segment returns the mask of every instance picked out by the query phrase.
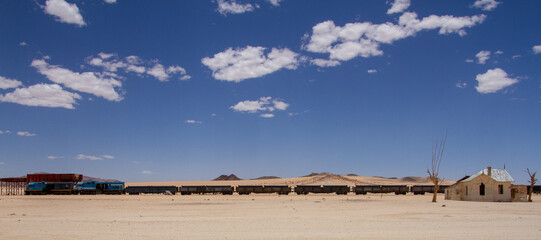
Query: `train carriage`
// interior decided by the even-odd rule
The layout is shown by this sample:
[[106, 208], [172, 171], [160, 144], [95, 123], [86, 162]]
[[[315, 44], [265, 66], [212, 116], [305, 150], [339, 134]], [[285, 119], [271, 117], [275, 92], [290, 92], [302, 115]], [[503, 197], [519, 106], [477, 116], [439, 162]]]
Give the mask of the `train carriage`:
[[39, 195], [46, 194], [65, 195], [72, 194], [72, 193], [74, 189], [74, 184], [71, 182], [32, 182], [27, 185], [25, 192], [26, 195]]
[[215, 194], [232, 195], [234, 191], [233, 187], [229, 185], [218, 185], [204, 186], [198, 185], [200, 186], [181, 186], [179, 192], [180, 190], [181, 195], [202, 194]]
[[360, 195], [358, 194], [377, 193], [395, 193], [396, 195], [400, 194], [405, 195], [408, 191], [409, 193], [409, 187], [406, 185], [356, 185], [354, 190], [355, 194]]
[[340, 195], [341, 194], [346, 194], [350, 191], [350, 187], [346, 185], [299, 185], [295, 187], [295, 192], [299, 195], [303, 194], [305, 195], [309, 193], [335, 193]]
[[285, 195], [289, 194], [292, 190], [290, 186], [286, 185], [240, 185], [236, 187], [236, 190], [239, 195], [247, 195], [253, 193], [276, 193], [280, 195]]
[[175, 186], [129, 186], [125, 188], [125, 192], [131, 195], [148, 194], [163, 194], [170, 193], [174, 195], [178, 190], [179, 189]]

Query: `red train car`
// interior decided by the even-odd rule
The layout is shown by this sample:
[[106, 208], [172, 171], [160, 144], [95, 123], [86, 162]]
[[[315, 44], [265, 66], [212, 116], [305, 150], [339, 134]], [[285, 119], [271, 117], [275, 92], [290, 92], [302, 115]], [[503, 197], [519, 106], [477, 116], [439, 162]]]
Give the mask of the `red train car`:
[[27, 183], [34, 182], [79, 182], [83, 180], [83, 175], [79, 174], [27, 174], [26, 181]]

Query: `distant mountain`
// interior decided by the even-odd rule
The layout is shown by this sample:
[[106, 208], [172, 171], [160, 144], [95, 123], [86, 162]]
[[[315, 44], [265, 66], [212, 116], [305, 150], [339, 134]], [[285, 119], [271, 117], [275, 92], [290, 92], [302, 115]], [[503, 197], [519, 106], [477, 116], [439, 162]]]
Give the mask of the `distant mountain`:
[[259, 180], [270, 179], [281, 179], [280, 177], [274, 176], [260, 176], [262, 177], [255, 178], [255, 180]]
[[308, 175], [304, 176], [301, 177], [309, 177], [321, 175], [335, 175], [333, 174], [328, 172], [324, 172], [318, 173], [313, 172]]
[[239, 180], [243, 180], [239, 178], [236, 175], [232, 174], [228, 175], [221, 175], [212, 181], [222, 181]]

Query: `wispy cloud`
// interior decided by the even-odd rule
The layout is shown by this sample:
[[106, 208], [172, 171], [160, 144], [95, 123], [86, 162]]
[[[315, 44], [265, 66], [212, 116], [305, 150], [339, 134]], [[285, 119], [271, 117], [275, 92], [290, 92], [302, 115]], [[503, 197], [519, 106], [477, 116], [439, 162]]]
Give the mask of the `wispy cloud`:
[[535, 45], [537, 46], [533, 46], [532, 49], [535, 54], [537, 54], [541, 53], [541, 45]]
[[88, 160], [95, 161], [107, 159], [114, 159], [115, 157], [111, 155], [106, 155], [96, 156], [80, 154], [76, 156], [76, 159], [81, 160]]
[[147, 170], [143, 170], [142, 172], [141, 170], [141, 174], [148, 175], [152, 174], [152, 172]]
[[24, 131], [20, 131], [16, 133], [18, 134], [16, 135], [28, 137], [36, 136], [37, 134]]
[[405, 11], [410, 5], [410, 0], [394, 0], [394, 2], [392, 4], [391, 8], [388, 9], [387, 14], [391, 14], [398, 13]]
[[491, 11], [495, 9], [501, 2], [497, 2], [496, 0], [476, 0], [473, 5], [474, 8], [479, 8], [483, 10], [484, 11]]
[[490, 59], [491, 52], [489, 51], [480, 51], [480, 52], [475, 55], [475, 56], [477, 59], [477, 63], [481, 64], [485, 64], [488, 59]]
[[194, 120], [186, 120], [185, 123], [192, 124], [202, 124], [203, 122], [202, 121]]
[[268, 115], [263, 115], [266, 113], [263, 113], [259, 116], [266, 117], [270, 117], [268, 113], [272, 112], [276, 110], [286, 110], [289, 106], [289, 104], [285, 102], [280, 99], [269, 97], [262, 97], [257, 100], [248, 100], [242, 101], [230, 107], [232, 110], [239, 112], [256, 113], [260, 112], [266, 112]]
[[228, 14], [239, 14], [252, 11], [256, 8], [250, 3], [241, 4], [234, 0], [219, 0], [217, 1], [218, 5], [217, 11], [221, 14], [225, 16]]
[[61, 159], [65, 157], [63, 156], [54, 156], [50, 155], [52, 156], [47, 156], [47, 159], [53, 160], [57, 159]]

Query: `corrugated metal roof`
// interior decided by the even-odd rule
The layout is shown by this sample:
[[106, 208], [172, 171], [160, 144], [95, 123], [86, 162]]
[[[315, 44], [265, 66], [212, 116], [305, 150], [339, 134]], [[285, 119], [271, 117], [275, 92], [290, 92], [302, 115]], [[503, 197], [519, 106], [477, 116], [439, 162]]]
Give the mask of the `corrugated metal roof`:
[[[491, 178], [496, 181], [501, 182], [514, 182], [514, 180], [511, 176], [506, 170], [507, 169], [496, 169], [492, 168], [491, 173], [492, 171]], [[467, 182], [472, 180], [481, 175], [481, 174], [488, 175], [488, 169], [484, 169], [463, 180], [460, 182]]]

